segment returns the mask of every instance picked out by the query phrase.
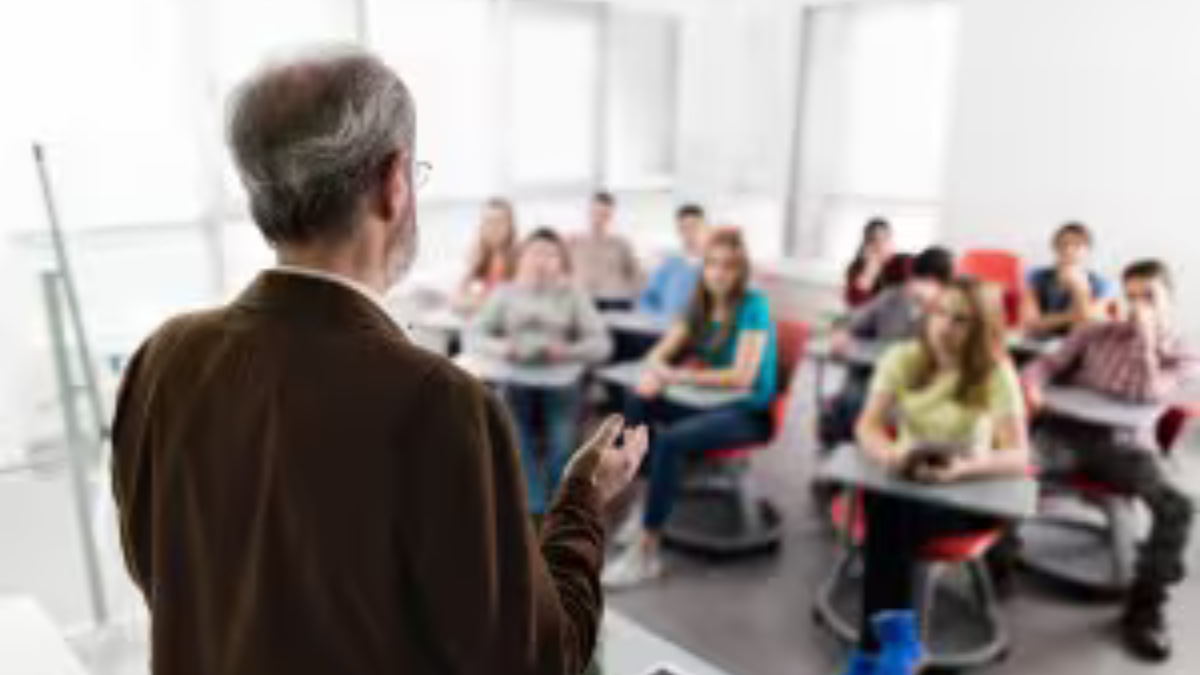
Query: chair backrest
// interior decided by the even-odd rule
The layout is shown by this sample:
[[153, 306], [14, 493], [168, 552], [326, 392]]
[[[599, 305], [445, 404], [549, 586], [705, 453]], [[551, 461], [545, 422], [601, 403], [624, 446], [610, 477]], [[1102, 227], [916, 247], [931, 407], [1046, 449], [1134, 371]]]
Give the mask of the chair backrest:
[[779, 320], [775, 322], [776, 342], [776, 350], [777, 392], [772, 404], [771, 416], [774, 430], [778, 431], [782, 426], [789, 398], [791, 387], [805, 355], [810, 332], [809, 326], [803, 322]]
[[983, 281], [997, 284], [1001, 289], [1006, 318], [1010, 326], [1016, 325], [1020, 322], [1021, 299], [1024, 287], [1024, 273], [1022, 259], [1015, 254], [1006, 251], [981, 249], [966, 251], [961, 257], [958, 263], [958, 273], [965, 276], [971, 276]]
[[1190, 447], [1200, 447], [1200, 403], [1189, 403], [1172, 406], [1161, 416], [1156, 425], [1155, 434], [1161, 452], [1166, 455], [1173, 454], [1177, 446]]

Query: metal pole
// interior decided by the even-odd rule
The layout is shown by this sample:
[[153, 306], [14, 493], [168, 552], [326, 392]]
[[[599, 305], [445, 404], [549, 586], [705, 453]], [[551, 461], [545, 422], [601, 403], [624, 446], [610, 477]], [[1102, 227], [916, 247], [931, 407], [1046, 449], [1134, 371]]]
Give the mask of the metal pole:
[[87, 337], [74, 275], [71, 265], [42, 146], [36, 142], [33, 146], [33, 153], [43, 197], [58, 269], [61, 278], [69, 316], [83, 375], [89, 404], [97, 432], [103, 437], [107, 435], [108, 424], [95, 368], [95, 364]]
[[43, 272], [41, 276], [43, 296], [47, 314], [65, 430], [71, 482], [93, 612], [97, 626], [104, 626], [109, 618], [99, 565], [99, 552], [92, 528], [92, 509], [85, 471], [87, 457], [83, 447], [84, 435], [79, 424], [75, 388], [71, 374], [69, 349], [64, 335], [63, 309], [59, 293], [63, 289], [62, 276], [56, 272]]

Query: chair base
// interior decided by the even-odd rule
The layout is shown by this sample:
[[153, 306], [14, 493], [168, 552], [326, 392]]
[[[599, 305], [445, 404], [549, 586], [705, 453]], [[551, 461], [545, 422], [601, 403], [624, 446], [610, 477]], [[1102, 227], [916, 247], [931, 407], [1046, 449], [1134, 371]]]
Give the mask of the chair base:
[[[988, 573], [982, 559], [963, 562], [970, 576], [971, 593], [977, 597], [976, 602], [969, 602], [958, 594], [942, 593], [941, 580], [950, 568], [944, 563], [928, 563], [924, 568], [921, 607], [923, 640], [927, 651], [922, 671], [951, 671], [997, 663], [1007, 658], [1010, 647], [1010, 639], [1001, 619]], [[842, 556], [831, 575], [819, 591], [813, 610], [813, 620], [847, 645], [858, 644], [861, 600], [861, 568], [858, 550], [850, 549]], [[936, 608], [951, 598], [938, 598], [943, 595], [954, 597], [957, 612], [935, 612]], [[974, 614], [974, 621], [962, 621], [961, 617]], [[951, 616], [960, 617], [951, 623]]]
[[1102, 602], [1116, 602], [1125, 597], [1132, 583], [1133, 543], [1116, 541], [1109, 526], [1062, 517], [1043, 517], [1026, 523], [1020, 528], [1021, 548], [1019, 564], [1023, 571], [1063, 592], [1079, 598]]
[[666, 544], [687, 551], [721, 558], [742, 557], [776, 552], [783, 537], [782, 517], [777, 507], [767, 500], [744, 495], [739, 488], [712, 485], [691, 485], [683, 491], [663, 531], [663, 539]]

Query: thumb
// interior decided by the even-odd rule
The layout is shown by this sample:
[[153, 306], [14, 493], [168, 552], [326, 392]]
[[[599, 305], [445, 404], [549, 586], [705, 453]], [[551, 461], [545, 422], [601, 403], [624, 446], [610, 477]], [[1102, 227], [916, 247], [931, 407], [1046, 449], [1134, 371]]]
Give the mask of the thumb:
[[595, 452], [600, 451], [612, 446], [616, 441], [624, 427], [624, 420], [622, 416], [617, 414], [612, 414], [605, 419], [583, 448], [585, 452]]
[[618, 415], [610, 415], [593, 435], [579, 450], [572, 459], [567, 470], [569, 475], [576, 476], [591, 477], [595, 472], [599, 464], [603, 450], [614, 443], [624, 424], [623, 419]]

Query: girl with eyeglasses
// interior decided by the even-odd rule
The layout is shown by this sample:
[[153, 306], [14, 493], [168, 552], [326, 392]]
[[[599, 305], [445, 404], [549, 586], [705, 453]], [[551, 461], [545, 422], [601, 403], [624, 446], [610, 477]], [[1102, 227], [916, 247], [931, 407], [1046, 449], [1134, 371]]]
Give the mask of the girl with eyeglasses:
[[[539, 229], [527, 237], [519, 248], [515, 279], [492, 292], [468, 329], [467, 350], [525, 366], [549, 365], [569, 362], [602, 363], [611, 351], [611, 338], [591, 299], [572, 284], [570, 258], [564, 241], [550, 229]], [[521, 462], [526, 478], [529, 509], [532, 515], [541, 516], [547, 509], [575, 445], [582, 397], [578, 386], [556, 388], [506, 384], [500, 390], [511, 410], [517, 431]], [[545, 453], [538, 453], [540, 435], [539, 422], [544, 426]]]

